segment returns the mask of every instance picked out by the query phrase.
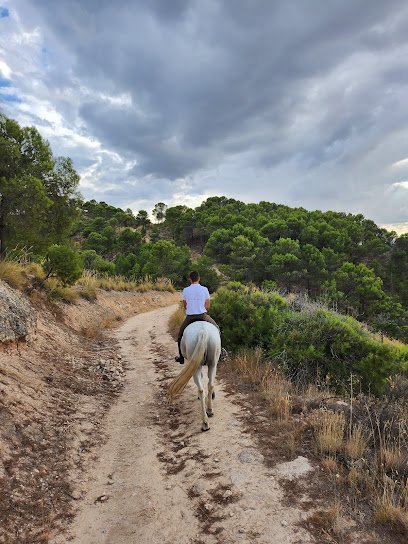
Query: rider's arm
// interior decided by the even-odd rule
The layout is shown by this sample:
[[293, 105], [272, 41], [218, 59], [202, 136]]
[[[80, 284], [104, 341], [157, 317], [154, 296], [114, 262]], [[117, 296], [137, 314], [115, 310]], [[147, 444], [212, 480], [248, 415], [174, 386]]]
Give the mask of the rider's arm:
[[187, 301], [185, 300], [181, 301], [183, 302], [183, 307], [185, 311], [187, 307]]
[[210, 307], [210, 299], [206, 299], [204, 303], [205, 309], [208, 311]]

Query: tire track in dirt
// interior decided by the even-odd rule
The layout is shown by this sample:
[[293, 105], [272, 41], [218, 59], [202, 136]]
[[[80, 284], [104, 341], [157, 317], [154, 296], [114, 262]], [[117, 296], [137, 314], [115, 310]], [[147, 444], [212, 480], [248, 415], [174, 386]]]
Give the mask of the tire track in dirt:
[[[269, 469], [251, 437], [244, 433], [241, 418], [243, 409], [226, 396], [220, 383], [216, 381], [215, 417], [210, 420], [211, 431], [201, 434], [200, 412], [196, 388], [192, 380], [176, 404], [168, 404], [166, 395], [168, 383], [181, 368], [173, 362], [176, 346], [167, 332], [167, 321], [175, 306], [132, 317], [115, 333], [121, 347], [121, 354], [128, 366], [127, 383], [121, 396], [107, 417], [105, 431], [109, 438], [100, 451], [88, 483], [86, 497], [80, 504], [70, 539], [77, 544], [210, 544], [214, 543], [305, 544], [313, 541], [310, 536], [300, 525], [304, 515], [300, 509], [284, 506], [284, 491]], [[67, 541], [56, 539], [55, 544]]]

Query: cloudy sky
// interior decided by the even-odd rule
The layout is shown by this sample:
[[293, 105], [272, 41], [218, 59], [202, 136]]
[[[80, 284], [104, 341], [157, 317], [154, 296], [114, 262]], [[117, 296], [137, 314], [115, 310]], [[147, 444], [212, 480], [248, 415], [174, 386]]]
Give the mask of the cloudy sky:
[[408, 5], [405, 0], [199, 0], [0, 0], [0, 110], [24, 125], [35, 125], [51, 144], [55, 154], [71, 156], [81, 177], [82, 195], [133, 210], [151, 209], [157, 201], [194, 206], [210, 195], [225, 195], [248, 202], [265, 200], [313, 209], [332, 209], [363, 214], [381, 224], [408, 223]]

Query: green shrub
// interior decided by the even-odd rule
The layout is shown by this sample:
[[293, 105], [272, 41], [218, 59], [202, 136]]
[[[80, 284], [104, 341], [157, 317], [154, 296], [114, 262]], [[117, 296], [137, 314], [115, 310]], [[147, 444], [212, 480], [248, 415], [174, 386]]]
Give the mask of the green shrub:
[[80, 253], [74, 249], [68, 246], [52, 245], [48, 249], [44, 265], [44, 268], [47, 273], [47, 277], [53, 276], [60, 280], [64, 287], [73, 284], [82, 276], [82, 259]]
[[308, 382], [318, 380], [327, 382], [339, 392], [347, 390], [351, 374], [362, 391], [377, 394], [383, 393], [387, 385], [387, 381], [390, 376], [403, 369], [403, 362], [407, 355], [402, 348], [379, 342], [353, 318], [341, 315], [317, 307], [314, 311], [288, 312], [281, 326], [270, 339], [270, 355], [281, 360], [289, 373]]
[[269, 340], [270, 332], [280, 323], [287, 304], [284, 299], [275, 293], [263, 293], [251, 286], [247, 287], [238, 282], [232, 282], [218, 290], [211, 304], [210, 313], [222, 328], [222, 335], [223, 343], [227, 349], [236, 350], [242, 347], [260, 346], [267, 347]]
[[394, 374], [408, 372], [408, 346], [381, 342], [352, 317], [340, 315], [311, 302], [290, 305], [282, 297], [273, 292], [262, 292], [252, 287], [247, 287], [237, 282], [232, 282], [219, 290], [214, 298], [210, 313], [221, 327], [223, 342], [227, 349], [234, 350], [244, 347], [260, 346], [268, 351], [271, 357], [281, 365], [291, 377], [308, 383], [325, 382], [339, 392], [348, 390], [351, 374], [356, 388], [379, 395], [386, 391], [390, 379]]

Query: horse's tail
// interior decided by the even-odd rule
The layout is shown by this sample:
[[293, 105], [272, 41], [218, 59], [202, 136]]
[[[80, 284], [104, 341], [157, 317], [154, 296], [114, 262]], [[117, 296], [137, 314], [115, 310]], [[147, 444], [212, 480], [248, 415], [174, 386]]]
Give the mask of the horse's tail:
[[198, 334], [198, 339], [194, 350], [190, 360], [187, 363], [183, 369], [170, 384], [169, 391], [169, 396], [170, 400], [174, 400], [184, 389], [191, 378], [196, 372], [203, 360], [207, 347], [209, 335], [207, 329], [201, 329]]

